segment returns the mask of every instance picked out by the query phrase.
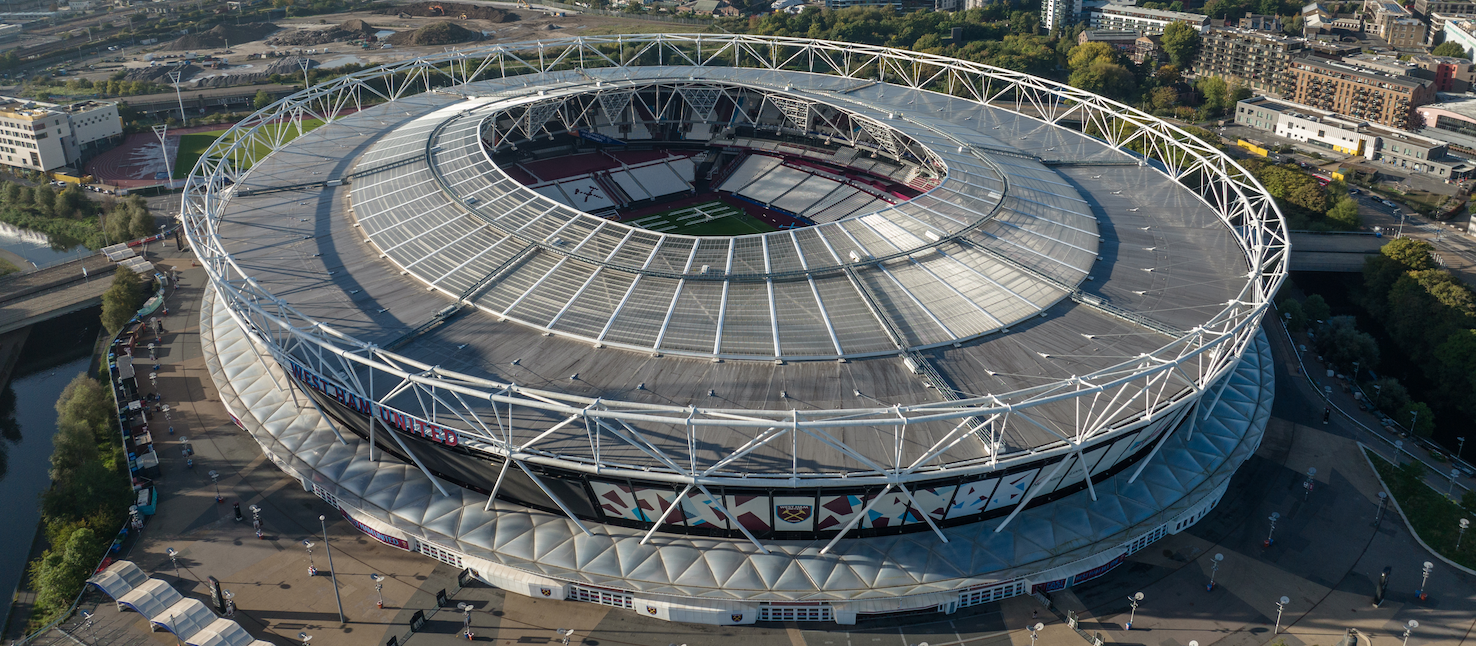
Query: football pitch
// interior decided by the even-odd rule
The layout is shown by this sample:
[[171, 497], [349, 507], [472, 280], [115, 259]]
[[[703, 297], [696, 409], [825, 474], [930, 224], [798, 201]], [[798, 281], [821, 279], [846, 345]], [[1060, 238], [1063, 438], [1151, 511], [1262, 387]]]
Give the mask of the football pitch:
[[749, 216], [739, 209], [719, 201], [712, 201], [699, 204], [682, 207], [630, 220], [628, 224], [658, 232], [700, 236], [730, 236], [769, 232], [776, 229], [766, 223]]

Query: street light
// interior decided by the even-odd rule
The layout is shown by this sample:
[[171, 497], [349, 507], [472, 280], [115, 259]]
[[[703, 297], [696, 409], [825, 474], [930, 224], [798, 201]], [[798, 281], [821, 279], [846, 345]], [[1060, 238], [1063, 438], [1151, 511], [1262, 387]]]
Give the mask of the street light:
[[561, 636], [561, 646], [569, 646], [570, 642], [570, 637], [574, 631], [568, 628], [556, 629], [556, 634]]
[[1125, 624], [1125, 630], [1131, 631], [1135, 616], [1135, 612], [1139, 602], [1144, 598], [1144, 594], [1141, 592], [1136, 592], [1133, 596], [1129, 597], [1131, 608], [1129, 621]]
[[1412, 619], [1407, 622], [1406, 630], [1404, 632], [1402, 646], [1407, 646], [1409, 637], [1413, 629], [1417, 628], [1419, 624], [1417, 620]]
[[1463, 452], [1463, 448], [1465, 440], [1465, 437], [1457, 437], [1458, 445], [1457, 460], [1460, 460]]
[[1449, 473], [1450, 479], [1450, 484], [1448, 489], [1447, 498], [1453, 497], [1453, 490], [1456, 478], [1460, 473], [1459, 469], [1455, 468], [1452, 468]]
[[1428, 594], [1425, 590], [1426, 585], [1433, 570], [1433, 563], [1428, 561], [1423, 563], [1422, 580], [1419, 588], [1416, 592], [1416, 597], [1421, 601], [1427, 600]]
[[220, 493], [218, 485], [218, 481], [219, 475], [217, 471], [213, 470], [207, 472], [214, 485], [216, 496], [215, 496], [217, 504], [223, 503], [223, 498]]
[[1278, 512], [1272, 512], [1268, 519], [1270, 522], [1270, 530], [1268, 531], [1268, 535], [1263, 544], [1263, 547], [1269, 548], [1274, 542], [1273, 536], [1276, 523], [1280, 516]]
[[1207, 587], [1207, 591], [1213, 591], [1216, 585], [1215, 580], [1216, 575], [1219, 565], [1224, 559], [1224, 555], [1221, 553], [1217, 553], [1213, 556], [1211, 576]]
[[1374, 524], [1375, 527], [1381, 522], [1382, 516], [1386, 507], [1388, 499], [1388, 495], [1387, 492], [1381, 491], [1376, 495], [1379, 499], [1379, 505], [1378, 510]]
[[1043, 623], [1037, 623], [1027, 628], [1031, 633], [1031, 645], [1035, 646], [1038, 636], [1038, 632], [1044, 628]]
[[1464, 518], [1459, 520], [1459, 526], [1458, 539], [1455, 550], [1459, 550], [1461, 541], [1465, 530], [1469, 527], [1470, 521]]
[[475, 634], [471, 632], [471, 610], [475, 607], [465, 602], [458, 603], [457, 608], [462, 611], [464, 615], [462, 632], [461, 634], [469, 641], [473, 640]]
[[308, 646], [313, 637], [304, 632], [300, 632], [298, 636], [302, 642], [302, 646]]
[[312, 556], [312, 548], [316, 544], [309, 540], [305, 539], [302, 542], [306, 550], [309, 563], [308, 571], [310, 577], [317, 575], [317, 571], [313, 563]]
[[1278, 614], [1275, 626], [1273, 632], [1274, 635], [1279, 633], [1279, 626], [1282, 616], [1284, 610], [1284, 606], [1290, 602], [1289, 596], [1281, 596], [1277, 603]]
[[181, 578], [179, 574], [179, 567], [177, 563], [177, 551], [171, 547], [166, 548], [166, 552], [172, 564], [177, 579]]
[[[152, 126], [153, 131], [160, 142], [161, 146], [161, 154], [164, 159], [166, 170], [167, 182], [172, 176], [172, 162], [167, 150], [167, 124], [160, 124]], [[153, 373], [151, 373], [151, 380], [155, 379]]]
[[233, 601], [234, 594], [228, 590], [222, 590], [222, 595], [225, 600], [225, 608], [224, 617], [233, 617], [235, 610], [235, 605]]
[[342, 607], [341, 598], [336, 578], [336, 570], [333, 565], [331, 546], [329, 543], [326, 530], [326, 515], [320, 515], [319, 518], [323, 533], [325, 550], [328, 556], [330, 567], [330, 576], [331, 576], [338, 608], [339, 615], [341, 623], [346, 623]]
[[1304, 496], [1304, 500], [1308, 499], [1314, 487], [1315, 477], [1317, 471], [1315, 467], [1309, 467], [1307, 471], [1307, 476], [1303, 486], [1305, 491]]
[[377, 595], [377, 606], [379, 609], [383, 609], [384, 603], [382, 595], [383, 581], [384, 577], [381, 575], [376, 573], [372, 573], [368, 576], [375, 582], [375, 587]]

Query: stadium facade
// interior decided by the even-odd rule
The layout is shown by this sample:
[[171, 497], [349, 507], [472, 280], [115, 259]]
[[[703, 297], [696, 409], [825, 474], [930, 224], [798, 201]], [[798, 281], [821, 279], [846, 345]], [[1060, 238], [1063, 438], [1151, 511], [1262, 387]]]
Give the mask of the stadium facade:
[[1271, 406], [1273, 369], [1259, 321], [1285, 274], [1286, 241], [1280, 215], [1262, 186], [1217, 149], [1132, 108], [1043, 79], [953, 59], [856, 44], [769, 37], [649, 34], [493, 46], [417, 59], [349, 75], [286, 98], [232, 129], [204, 155], [189, 179], [182, 213], [190, 242], [212, 278], [201, 321], [209, 367], [228, 409], [275, 463], [377, 540], [439, 559], [514, 593], [613, 605], [663, 619], [722, 624], [783, 620], [853, 622], [862, 615], [956, 608], [1075, 584], [1107, 573], [1132, 552], [1198, 521], [1218, 502], [1235, 470], [1258, 446]]

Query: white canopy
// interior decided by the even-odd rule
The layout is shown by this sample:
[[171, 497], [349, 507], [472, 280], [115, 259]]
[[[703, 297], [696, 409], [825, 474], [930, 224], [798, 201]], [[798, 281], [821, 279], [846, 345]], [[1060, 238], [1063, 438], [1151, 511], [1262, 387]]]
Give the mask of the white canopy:
[[131, 561], [117, 561], [101, 572], [88, 579], [88, 582], [96, 586], [106, 594], [115, 600], [128, 593], [148, 579], [147, 575]]
[[165, 628], [182, 640], [189, 642], [197, 634], [217, 620], [216, 616], [204, 603], [197, 599], [185, 599], [172, 606], [161, 615], [150, 619], [152, 622]]
[[186, 640], [189, 646], [250, 646], [255, 640], [238, 624], [231, 619], [219, 618]]
[[183, 597], [171, 586], [163, 580], [150, 578], [127, 593], [117, 599], [118, 603], [129, 607], [151, 620], [163, 614], [168, 609], [181, 601]]

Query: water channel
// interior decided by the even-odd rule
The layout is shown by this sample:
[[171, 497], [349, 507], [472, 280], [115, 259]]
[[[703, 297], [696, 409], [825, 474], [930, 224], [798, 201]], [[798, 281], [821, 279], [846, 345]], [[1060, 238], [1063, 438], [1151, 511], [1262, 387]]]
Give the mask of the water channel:
[[19, 426], [20, 440], [14, 443], [3, 439], [8, 455], [8, 468], [0, 480], [0, 517], [6, 520], [0, 527], [0, 544], [8, 547], [0, 553], [0, 592], [6, 595], [6, 608], [26, 566], [28, 554], [40, 515], [39, 496], [49, 485], [49, 458], [53, 448], [52, 440], [57, 416], [54, 403], [66, 385], [77, 375], [87, 370], [90, 358], [86, 356], [48, 365], [43, 363], [27, 374], [16, 374], [9, 384], [15, 395], [14, 417]]
[[29, 267], [21, 265], [20, 261], [42, 267], [62, 261], [77, 258], [84, 254], [91, 253], [81, 246], [63, 251], [53, 249], [46, 235], [32, 231], [22, 229], [0, 222], [0, 257], [9, 260], [23, 270]]

